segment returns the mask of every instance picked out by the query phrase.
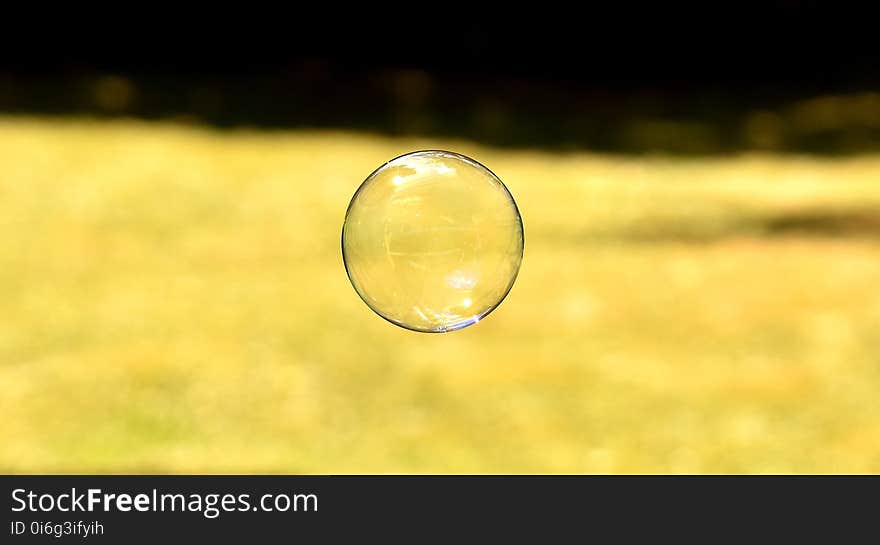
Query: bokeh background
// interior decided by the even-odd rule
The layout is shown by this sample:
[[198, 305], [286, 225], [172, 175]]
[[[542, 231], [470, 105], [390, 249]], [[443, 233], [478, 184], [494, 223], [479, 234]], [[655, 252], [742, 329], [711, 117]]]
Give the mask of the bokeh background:
[[[588, 17], [534, 17], [516, 24], [440, 11], [430, 21], [413, 16], [329, 25], [322, 19], [295, 25], [240, 22], [195, 35], [192, 27], [101, 27], [101, 32], [54, 35], [61, 47], [28, 48], [48, 35], [6, 34], [0, 75], [0, 472], [315, 473], [817, 473], [880, 472], [880, 55], [866, 17], [786, 2], [754, 13], [704, 13], [699, 25], [679, 16], [591, 10]], [[523, 215], [527, 248], [517, 284], [500, 308], [477, 326], [439, 336], [395, 328], [369, 311], [347, 282], [338, 245], [344, 212], [355, 189], [374, 168], [403, 152], [427, 148], [453, 149], [487, 164], [508, 185]]]

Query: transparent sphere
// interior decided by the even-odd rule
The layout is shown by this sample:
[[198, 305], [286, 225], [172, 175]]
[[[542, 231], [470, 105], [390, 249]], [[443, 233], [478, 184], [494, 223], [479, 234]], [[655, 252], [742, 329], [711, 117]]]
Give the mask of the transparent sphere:
[[395, 158], [372, 173], [357, 190], [348, 207], [342, 233], [342, 249], [346, 270], [354, 288], [366, 304], [379, 315], [399, 326], [420, 332], [447, 332], [474, 324], [500, 304], [512, 287], [522, 260], [524, 240], [521, 218], [512, 196], [497, 176], [475, 160], [448, 151], [418, 151]]

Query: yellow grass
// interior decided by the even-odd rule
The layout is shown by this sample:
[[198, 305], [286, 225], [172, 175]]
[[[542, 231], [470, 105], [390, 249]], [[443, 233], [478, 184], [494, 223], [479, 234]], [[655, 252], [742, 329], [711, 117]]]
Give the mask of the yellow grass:
[[[880, 239], [869, 212], [880, 210], [880, 156], [826, 159], [773, 155], [694, 159], [604, 156], [487, 149], [467, 142], [421, 141], [342, 133], [219, 131], [164, 124], [0, 118], [0, 471], [12, 472], [880, 472]], [[348, 201], [361, 180], [382, 162], [408, 150], [431, 147], [454, 149], [484, 162], [507, 183], [523, 214], [527, 246], [520, 276], [507, 300], [484, 322], [453, 334], [431, 335], [403, 331], [377, 317], [360, 301], [345, 276], [339, 249], [340, 228]], [[829, 231], [821, 214], [869, 213]], [[793, 219], [808, 214], [819, 218], [800, 230]]]

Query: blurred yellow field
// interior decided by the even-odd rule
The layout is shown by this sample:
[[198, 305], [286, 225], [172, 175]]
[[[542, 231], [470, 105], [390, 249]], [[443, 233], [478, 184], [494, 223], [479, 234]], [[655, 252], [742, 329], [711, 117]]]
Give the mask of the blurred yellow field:
[[[0, 413], [0, 472], [339, 473], [880, 472], [880, 156], [834, 158], [776, 155], [705, 158], [611, 156], [489, 149], [468, 142], [415, 140], [345, 133], [224, 131], [170, 124], [0, 117]], [[394, 327], [368, 310], [348, 283], [340, 255], [340, 230], [348, 201], [359, 184], [376, 166], [401, 153], [422, 148], [452, 149], [475, 158], [499, 174], [518, 202], [525, 228], [525, 255], [518, 280], [504, 304], [482, 323], [448, 335], [419, 334]]]

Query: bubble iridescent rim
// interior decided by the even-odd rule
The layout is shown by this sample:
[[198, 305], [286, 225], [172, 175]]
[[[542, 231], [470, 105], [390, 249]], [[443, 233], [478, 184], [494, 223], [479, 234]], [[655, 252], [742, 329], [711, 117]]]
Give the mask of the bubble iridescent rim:
[[[512, 289], [518, 276], [524, 254], [525, 242], [524, 227], [521, 214], [514, 198], [508, 188], [498, 176], [487, 167], [476, 160], [456, 152], [436, 149], [425, 149], [402, 154], [387, 161], [370, 173], [359, 186], [353, 195], [347, 207], [341, 234], [341, 251], [346, 274], [350, 283], [361, 300], [376, 314], [385, 320], [397, 326], [407, 330], [423, 333], [445, 333], [459, 330], [479, 322], [500, 306]], [[449, 156], [463, 161], [487, 173], [503, 190], [513, 207], [520, 236], [519, 253], [515, 269], [502, 295], [496, 303], [479, 314], [457, 323], [447, 326], [443, 325], [436, 328], [419, 328], [388, 317], [372, 305], [358, 287], [349, 268], [345, 245], [345, 232], [351, 210], [361, 192], [373, 178], [391, 163], [405, 157], [415, 156], [424, 154], [441, 155]]]

